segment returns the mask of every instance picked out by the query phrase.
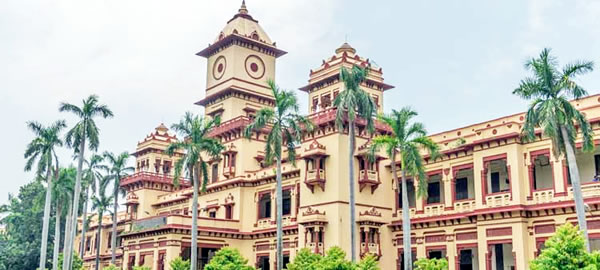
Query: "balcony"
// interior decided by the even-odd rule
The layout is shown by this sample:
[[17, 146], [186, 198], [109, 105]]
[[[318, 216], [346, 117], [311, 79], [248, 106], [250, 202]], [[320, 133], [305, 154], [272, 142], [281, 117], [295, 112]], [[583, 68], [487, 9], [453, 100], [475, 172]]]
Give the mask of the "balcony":
[[308, 244], [308, 248], [312, 253], [319, 254], [324, 254], [324, 250], [323, 243], [321, 242], [311, 242], [309, 243]]
[[375, 170], [360, 170], [358, 176], [359, 190], [362, 191], [364, 187], [370, 186], [371, 188], [371, 192], [373, 193], [380, 183], [379, 179], [378, 178], [378, 172]]
[[[138, 172], [121, 179], [120, 184], [121, 187], [126, 187], [132, 184], [142, 182], [147, 182], [151, 183], [155, 185], [158, 184], [159, 186], [165, 184], [169, 185], [169, 186], [173, 185], [173, 177], [168, 174], [163, 174], [148, 172]], [[191, 186], [189, 179], [180, 179], [179, 183], [181, 187], [185, 188]]]
[[235, 175], [235, 166], [230, 166], [232, 167], [225, 167], [223, 170], [223, 175], [227, 178], [234, 177]]
[[532, 195], [532, 199], [536, 204], [543, 203], [548, 203], [554, 201], [554, 191], [551, 189], [546, 189], [548, 190], [544, 190], [534, 191]]
[[511, 201], [511, 193], [509, 192], [502, 192], [504, 193], [492, 194], [488, 195], [485, 197], [487, 206], [491, 208], [496, 207], [500, 207], [509, 205]]
[[361, 256], [363, 256], [367, 254], [372, 254], [376, 256], [381, 256], [381, 255], [379, 251], [379, 244], [375, 243], [363, 243], [365, 242], [361, 243], [360, 252]]
[[266, 218], [264, 219], [259, 219], [257, 222], [257, 226], [255, 226], [259, 229], [263, 229], [271, 227], [271, 218]]
[[[600, 196], [600, 182], [586, 182], [588, 183], [582, 183], [581, 185], [583, 198], [587, 198]], [[569, 187], [569, 198], [572, 199], [573, 197], [573, 187]]]
[[460, 201], [456, 201], [454, 204], [454, 209], [457, 213], [473, 211], [476, 207], [476, 201], [474, 200], [462, 200]]
[[424, 209], [424, 213], [427, 217], [428, 216], [442, 215], [444, 211], [444, 205], [439, 203], [437, 204], [435, 204], [425, 205]]
[[320, 187], [322, 191], [324, 191], [326, 179], [325, 178], [325, 171], [322, 169], [311, 169], [313, 170], [308, 170], [307, 173], [305, 183], [311, 190], [313, 193], [315, 185]]

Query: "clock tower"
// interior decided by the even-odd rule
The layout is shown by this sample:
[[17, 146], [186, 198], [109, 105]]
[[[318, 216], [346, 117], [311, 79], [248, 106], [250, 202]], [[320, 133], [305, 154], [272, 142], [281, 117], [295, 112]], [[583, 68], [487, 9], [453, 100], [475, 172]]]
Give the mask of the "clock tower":
[[256, 111], [263, 107], [273, 106], [274, 100], [267, 82], [275, 79], [276, 59], [286, 53], [276, 47], [276, 43], [272, 41], [255, 19], [249, 14], [244, 1], [238, 12], [227, 23], [214, 42], [196, 55], [207, 57], [207, 73], [205, 98], [195, 103], [205, 107], [205, 114], [212, 117], [220, 116], [222, 122], [243, 116], [252, 117]]

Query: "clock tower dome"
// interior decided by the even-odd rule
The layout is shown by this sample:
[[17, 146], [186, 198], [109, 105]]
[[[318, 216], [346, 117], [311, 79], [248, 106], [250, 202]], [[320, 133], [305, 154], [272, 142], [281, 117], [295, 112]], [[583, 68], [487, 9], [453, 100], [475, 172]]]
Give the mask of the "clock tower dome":
[[252, 116], [260, 107], [273, 106], [274, 100], [267, 82], [275, 79], [276, 59], [286, 53], [276, 47], [276, 43], [272, 41], [255, 19], [249, 14], [244, 1], [242, 5], [236, 14], [227, 23], [214, 42], [196, 55], [207, 57], [207, 73], [205, 98], [195, 103], [205, 107], [205, 114], [212, 117], [220, 116], [222, 121], [227, 121], [242, 116]]

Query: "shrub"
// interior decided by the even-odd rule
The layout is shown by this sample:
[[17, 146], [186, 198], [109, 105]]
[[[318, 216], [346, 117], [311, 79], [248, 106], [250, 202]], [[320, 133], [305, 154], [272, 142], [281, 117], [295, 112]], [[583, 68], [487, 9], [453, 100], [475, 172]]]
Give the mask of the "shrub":
[[133, 270], [151, 270], [151, 269], [150, 267], [142, 266], [135, 266], [134, 265]]
[[216, 252], [214, 256], [209, 263], [205, 266], [204, 270], [254, 270], [254, 268], [247, 265], [248, 260], [242, 257], [237, 249], [225, 247]]
[[359, 262], [357, 266], [357, 270], [380, 270], [380, 268], [378, 266], [378, 262], [375, 256], [371, 254], [368, 254]]
[[320, 263], [319, 270], [351, 270], [355, 269], [355, 265], [351, 262], [345, 259], [346, 255], [344, 251], [340, 248], [335, 246], [328, 250], [326, 254], [323, 258]]
[[312, 253], [309, 249], [303, 247], [296, 255], [293, 262], [287, 264], [287, 270], [318, 270], [318, 264], [323, 258], [321, 255]]
[[448, 263], [446, 259], [433, 259], [421, 258], [415, 262], [415, 270], [448, 270]]
[[103, 270], [121, 270], [121, 269], [114, 265], [110, 265], [108, 266], [101, 269]]
[[189, 270], [191, 265], [189, 260], [184, 260], [180, 257], [178, 257], [174, 259], [169, 263], [171, 270]]
[[[530, 270], [567, 270], [584, 269], [593, 261], [598, 259], [597, 255], [590, 255], [586, 251], [584, 238], [578, 228], [567, 222], [566, 224], [558, 228], [557, 232], [545, 242], [545, 247], [539, 256], [530, 263]], [[586, 268], [590, 269], [594, 268]]]

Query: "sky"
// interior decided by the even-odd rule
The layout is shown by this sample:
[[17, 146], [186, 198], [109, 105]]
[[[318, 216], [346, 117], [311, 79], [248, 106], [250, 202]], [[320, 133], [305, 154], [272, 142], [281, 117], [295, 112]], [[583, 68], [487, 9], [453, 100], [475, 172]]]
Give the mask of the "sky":
[[[577, 60], [591, 60], [597, 63], [597, 70], [580, 78], [578, 82], [592, 94], [600, 92], [600, 1], [590, 0], [556, 1], [552, 0], [462, 1], [446, 1], [274, 0], [247, 0], [249, 13], [259, 21], [272, 40], [288, 54], [278, 59], [276, 81], [283, 88], [296, 89], [307, 84], [309, 69], [317, 67], [346, 40], [362, 55], [383, 68], [385, 82], [396, 87], [384, 94], [384, 111], [409, 106], [419, 112], [418, 121], [423, 122], [432, 134], [526, 110], [527, 103], [510, 94], [527, 74], [523, 67], [525, 60], [538, 55], [544, 47], [551, 47], [561, 64]], [[0, 186], [0, 205], [7, 202], [9, 193], [17, 194], [19, 187], [31, 181], [33, 173], [24, 171], [24, 149], [34, 136], [26, 127], [26, 122], [34, 120], [46, 124], [64, 118], [71, 127], [76, 119], [57, 110], [60, 102], [80, 104], [83, 98], [96, 93], [115, 113], [114, 119], [97, 121], [101, 135], [100, 151], [133, 152], [137, 143], [162, 122], [168, 125], [177, 122], [186, 111], [202, 114], [203, 108], [192, 104], [205, 96], [206, 59], [194, 55], [211, 43], [240, 6], [241, 0], [195, 1], [128, 0], [72, 1], [5, 0], [0, 7], [0, 118], [5, 129], [0, 134], [3, 143], [0, 166], [3, 173]], [[59, 150], [62, 165], [72, 164], [72, 150]], [[297, 90], [303, 112], [307, 112], [307, 94]]]

